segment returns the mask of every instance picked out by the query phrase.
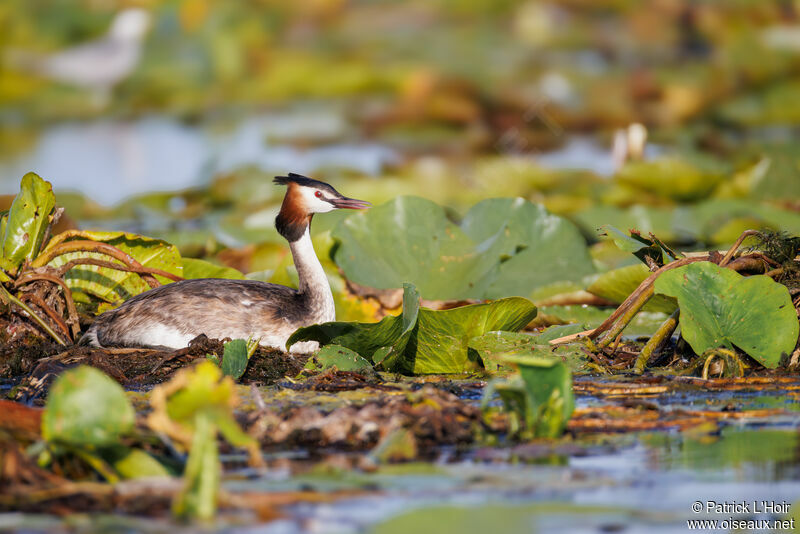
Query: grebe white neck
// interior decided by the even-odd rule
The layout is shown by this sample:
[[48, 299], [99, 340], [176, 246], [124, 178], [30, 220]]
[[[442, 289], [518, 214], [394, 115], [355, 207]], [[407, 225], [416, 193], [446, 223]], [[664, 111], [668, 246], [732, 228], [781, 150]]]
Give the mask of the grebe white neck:
[[333, 298], [328, 279], [316, 254], [311, 239], [308, 225], [300, 238], [290, 243], [290, 247], [298, 274], [299, 282], [299, 291], [308, 298], [310, 310], [316, 322], [326, 322], [335, 320], [335, 310]]

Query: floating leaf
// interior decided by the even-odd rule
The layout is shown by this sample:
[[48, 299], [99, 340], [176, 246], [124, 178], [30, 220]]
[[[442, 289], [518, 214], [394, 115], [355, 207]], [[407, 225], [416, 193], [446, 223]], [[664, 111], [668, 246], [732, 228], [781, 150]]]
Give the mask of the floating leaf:
[[485, 412], [488, 408], [488, 404], [495, 394], [499, 395], [503, 403], [505, 411], [509, 412], [511, 434], [518, 434], [524, 439], [532, 437], [557, 437], [562, 434], [574, 410], [571, 373], [566, 364], [543, 349], [534, 349], [526, 354], [507, 356], [506, 361], [518, 369], [520, 374], [508, 380], [500, 379], [490, 382], [485, 391], [482, 403]]
[[788, 232], [795, 235], [800, 234], [800, 214], [768, 203], [760, 204], [750, 200], [738, 199], [714, 199], [696, 205], [692, 211], [692, 216], [702, 239], [715, 243], [730, 243], [732, 235], [739, 227], [727, 232], [721, 232], [724, 227], [735, 220], [746, 220], [751, 228], [764, 230], [768, 229]]
[[7, 215], [4, 219], [2, 237], [2, 267], [13, 273], [25, 259], [32, 260], [38, 253], [42, 245], [47, 228], [51, 221], [51, 214], [55, 206], [55, 197], [50, 183], [45, 181], [34, 173], [28, 173], [21, 179], [20, 190], [13, 202]]
[[776, 368], [784, 354], [790, 354], [794, 348], [798, 337], [798, 319], [789, 293], [786, 287], [763, 275], [745, 277], [732, 270], [720, 267], [710, 262], [697, 262], [664, 273], [655, 280], [655, 292], [676, 297], [681, 311], [680, 322], [682, 335], [697, 354], [720, 347], [739, 348], [768, 368]]
[[366, 212], [352, 215], [337, 226], [332, 235], [341, 243], [333, 258], [349, 279], [366, 286], [378, 288], [398, 288], [405, 281], [413, 282], [428, 299], [491, 298], [510, 296], [528, 296], [535, 288], [560, 280], [577, 280], [594, 271], [584, 240], [574, 225], [562, 218], [548, 213], [544, 208], [521, 199], [490, 199], [477, 204], [465, 216], [460, 226], [451, 223], [442, 207], [430, 201], [415, 197], [401, 197]]
[[601, 228], [613, 241], [621, 250], [629, 252], [649, 266], [653, 264], [661, 266], [676, 259], [675, 254], [662, 242], [655, 238], [651, 239], [642, 237], [638, 232], [632, 230], [627, 234], [616, 228], [610, 225], [604, 225]]
[[[583, 229], [589, 235], [596, 235], [597, 231], [605, 225], [612, 225], [617, 228], [635, 228], [644, 233], [654, 233], [666, 242], [672, 242], [688, 232], [684, 227], [686, 221], [680, 220], [680, 208], [639, 205], [634, 205], [626, 209], [621, 209], [615, 206], [596, 205], [576, 213], [572, 217]], [[691, 227], [689, 234], [695, 230]]]
[[[42, 255], [52, 254], [59, 245], [75, 240], [86, 240], [109, 244], [121, 250], [132, 257], [143, 266], [162, 270], [180, 276], [184, 275], [181, 258], [176, 247], [164, 241], [128, 233], [118, 232], [68, 231], [55, 236], [48, 244]], [[125, 300], [142, 292], [149, 290], [150, 286], [137, 274], [91, 265], [78, 265], [66, 273], [65, 280], [71, 289], [86, 293], [111, 303], [120, 304]], [[74, 259], [83, 258], [91, 258], [114, 262], [110, 257], [99, 253], [78, 251], [55, 256], [48, 264], [53, 267], [59, 267]], [[161, 283], [168, 283], [169, 279], [157, 277]]]
[[236, 381], [244, 374], [250, 357], [252, 353], [248, 347], [248, 342], [243, 339], [236, 339], [224, 344], [221, 366], [223, 374], [231, 377]]
[[256, 441], [241, 430], [233, 415], [233, 410], [238, 401], [233, 380], [223, 375], [219, 367], [210, 361], [204, 360], [193, 367], [181, 370], [166, 384], [156, 387], [151, 394], [152, 411], [146, 420], [151, 429], [165, 434], [190, 453], [184, 475], [184, 487], [172, 505], [175, 515], [210, 519], [215, 513], [221, 473], [216, 437], [218, 432], [232, 445], [246, 448], [250, 455], [250, 462], [255, 465], [263, 464]]
[[574, 401], [570, 369], [556, 357], [534, 353], [533, 355], [509, 356], [508, 361], [518, 367], [521, 376], [526, 386], [527, 393], [532, 402], [532, 407], [536, 414], [535, 429], [535, 436], [557, 437], [562, 434], [574, 410]]
[[536, 336], [519, 332], [493, 331], [470, 339], [468, 345], [469, 349], [476, 352], [486, 370], [494, 372], [508, 369], [505, 359], [507, 355], [531, 350], [536, 343]]
[[169, 477], [170, 473], [159, 461], [145, 451], [138, 449], [125, 449], [123, 454], [117, 459], [112, 464], [114, 468], [123, 478], [130, 479], [156, 477]]
[[[612, 270], [602, 274], [588, 286], [587, 291], [602, 298], [618, 304], [623, 302], [652, 272], [642, 263], [632, 265]], [[654, 295], [643, 308], [646, 311], [670, 313], [676, 309], [677, 303], [673, 298], [662, 295]]]
[[475, 362], [470, 359], [468, 351], [469, 340], [490, 331], [499, 330], [517, 331], [524, 327], [536, 314], [536, 307], [526, 299], [515, 297], [498, 300], [490, 303], [465, 306], [443, 311], [436, 311], [419, 307], [419, 295], [413, 285], [405, 284], [403, 311], [400, 316], [389, 316], [377, 323], [362, 323], [330, 322], [298, 329], [287, 341], [287, 348], [299, 341], [317, 341], [324, 345], [335, 344], [349, 348], [374, 363], [380, 363], [386, 370], [411, 374], [448, 373], [464, 372], [475, 368]]
[[320, 371], [334, 367], [339, 370], [344, 371], [372, 371], [372, 364], [355, 352], [345, 347], [337, 345], [326, 345], [310, 358], [304, 368], [307, 370]]
[[493, 371], [503, 371], [509, 369], [508, 356], [524, 355], [536, 350], [550, 357], [558, 357], [573, 371], [585, 370], [586, 354], [582, 343], [565, 344], [554, 347], [550, 345], [549, 341], [564, 336], [588, 330], [585, 324], [554, 325], [535, 335], [505, 331], [491, 332], [469, 340], [469, 348], [477, 353], [483, 363], [486, 370]]
[[236, 269], [229, 267], [217, 265], [204, 260], [193, 258], [181, 258], [183, 278], [187, 279], [210, 278], [235, 279], [244, 279], [246, 276]]
[[464, 217], [460, 227], [478, 246], [481, 253], [500, 260], [499, 266], [487, 275], [486, 290], [476, 298], [496, 298], [510, 296], [528, 296], [536, 288], [560, 281], [578, 281], [595, 271], [584, 238], [572, 223], [561, 217], [548, 213], [543, 206], [531, 203], [522, 199], [497, 198], [483, 201], [475, 205]]
[[628, 186], [632, 186], [657, 195], [661, 198], [666, 198], [684, 202], [700, 200], [709, 196], [723, 179], [724, 175], [721, 168], [712, 168], [712, 165], [707, 165], [703, 168], [682, 158], [674, 157], [667, 157], [649, 161], [632, 161], [627, 163], [618, 173], [615, 178], [620, 183]]
[[131, 432], [135, 419], [135, 412], [122, 387], [112, 379], [93, 367], [81, 366], [64, 372], [55, 382], [50, 391], [42, 421], [42, 435], [47, 441], [76, 446], [104, 446], [117, 444], [121, 436]]

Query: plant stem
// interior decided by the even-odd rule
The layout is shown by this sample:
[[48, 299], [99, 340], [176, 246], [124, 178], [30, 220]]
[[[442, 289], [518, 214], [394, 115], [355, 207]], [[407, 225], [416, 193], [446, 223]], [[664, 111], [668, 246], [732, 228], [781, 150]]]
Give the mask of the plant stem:
[[726, 266], [731, 260], [738, 249], [746, 237], [757, 235], [762, 235], [760, 231], [754, 230], [746, 230], [741, 234], [737, 240], [728, 251], [720, 262], [718, 266], [722, 267]]
[[30, 308], [26, 304], [6, 290], [7, 289], [0, 283], [0, 295], [12, 303], [18, 306], [23, 310], [58, 343], [65, 346], [66, 344], [55, 331], [52, 330], [49, 325]]
[[642, 292], [640, 292], [636, 299], [630, 303], [619, 318], [603, 336], [597, 341], [597, 345], [601, 348], [605, 348], [613, 342], [618, 337], [631, 321], [634, 317], [654, 294], [654, 289], [652, 283]]
[[159, 269], [146, 267], [131, 267], [93, 258], [79, 258], [70, 261], [58, 268], [62, 275], [77, 265], [92, 265], [120, 271], [134, 273], [140, 275], [143, 279], [147, 275], [158, 275], [175, 281], [179, 281], [185, 278]]
[[34, 273], [29, 272], [24, 274], [17, 279], [14, 285], [16, 287], [35, 280], [46, 280], [58, 285], [62, 288], [64, 300], [68, 311], [68, 318], [67, 322], [72, 328], [71, 333], [74, 338], [80, 332], [79, 317], [71, 291], [63, 279], [55, 275], [48, 273]]
[[[120, 249], [109, 244], [105, 243], [87, 240], [74, 240], [60, 243], [45, 251], [32, 262], [31, 266], [35, 268], [45, 266], [56, 257], [66, 254], [76, 252], [82, 252], [97, 253], [109, 256], [120, 261], [130, 268], [135, 268], [141, 273], [146, 269], [133, 257]], [[155, 277], [149, 272], [144, 272], [142, 276], [152, 288], [158, 287], [160, 284]], [[175, 275], [163, 271], [152, 269], [147, 269], [167, 278], [174, 279]]]
[[[618, 335], [653, 294], [653, 285], [657, 277], [665, 271], [680, 267], [688, 264], [700, 261], [709, 261], [709, 255], [699, 256], [689, 257], [674, 261], [662, 267], [653, 273], [641, 283], [606, 320], [587, 336], [591, 339], [595, 339], [615, 324], [614, 330], [618, 330], [612, 335], [610, 340], [612, 340]], [[620, 327], [614, 323], [623, 316], [627, 319]], [[628, 313], [633, 306], [637, 306], [633, 314]], [[603, 346], [605, 346], [611, 341], [607, 341]]]
[[642, 374], [650, 358], [663, 344], [672, 334], [675, 330], [678, 324], [678, 319], [680, 310], [676, 309], [659, 328], [646, 344], [643, 348], [634, 365], [634, 373], [638, 374]]
[[69, 328], [60, 315], [54, 310], [39, 296], [34, 293], [22, 293], [20, 297], [21, 302], [26, 300], [31, 302], [40, 308], [59, 328], [67, 337], [71, 342]]

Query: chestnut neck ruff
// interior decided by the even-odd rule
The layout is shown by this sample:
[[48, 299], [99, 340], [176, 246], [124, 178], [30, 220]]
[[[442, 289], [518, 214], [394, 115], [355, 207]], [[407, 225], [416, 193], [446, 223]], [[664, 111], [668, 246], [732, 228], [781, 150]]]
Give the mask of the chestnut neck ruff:
[[300, 192], [300, 186], [293, 182], [289, 182], [287, 192], [283, 200], [280, 212], [276, 218], [275, 223], [276, 228], [280, 235], [286, 239], [290, 244], [299, 240], [310, 226], [313, 214], [309, 213], [303, 203], [303, 198]]

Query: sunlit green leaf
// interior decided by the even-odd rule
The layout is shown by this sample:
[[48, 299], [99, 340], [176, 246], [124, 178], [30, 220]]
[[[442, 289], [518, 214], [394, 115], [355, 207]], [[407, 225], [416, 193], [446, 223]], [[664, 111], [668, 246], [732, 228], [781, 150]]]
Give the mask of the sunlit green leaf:
[[133, 449], [125, 449], [124, 453], [117, 459], [112, 464], [115, 470], [124, 478], [128, 479], [158, 477], [169, 477], [170, 473], [161, 463], [148, 453], [140, 449], [131, 448]]
[[55, 197], [50, 183], [45, 181], [34, 173], [28, 173], [22, 179], [19, 192], [13, 202], [4, 223], [2, 235], [2, 268], [13, 272], [25, 259], [30, 260], [36, 256], [42, 246], [46, 231], [51, 219], [51, 214], [55, 206]]
[[308, 360], [304, 369], [308, 370], [319, 371], [335, 367], [337, 369], [343, 371], [367, 371], [372, 369], [372, 364], [355, 352], [347, 348], [337, 345], [327, 345], [322, 348]]
[[324, 344], [337, 344], [353, 350], [374, 363], [381, 363], [384, 369], [408, 374], [457, 373], [474, 369], [476, 363], [469, 358], [468, 349], [469, 339], [494, 330], [517, 331], [524, 327], [536, 314], [536, 307], [526, 299], [514, 297], [483, 304], [470, 305], [443, 311], [436, 311], [418, 307], [419, 297], [414, 286], [405, 285], [403, 313], [398, 316], [388, 316], [378, 323], [357, 323], [333, 322], [301, 328], [292, 335], [287, 342], [287, 348], [296, 342], [313, 340]]
[[527, 296], [537, 287], [561, 280], [577, 280], [594, 271], [584, 240], [575, 227], [564, 219], [547, 213], [543, 208], [520, 199], [490, 199], [475, 205], [465, 216], [460, 226], [450, 222], [444, 209], [433, 202], [415, 197], [400, 197], [388, 203], [349, 217], [336, 227], [332, 235], [342, 244], [335, 252], [335, 260], [348, 278], [363, 285], [378, 288], [398, 288], [405, 280], [414, 283], [426, 298], [437, 299], [470, 298], [494, 298], [508, 296]]
[[230, 267], [220, 266], [204, 260], [192, 258], [181, 258], [183, 277], [186, 279], [209, 278], [238, 279], [245, 279], [244, 275], [236, 269]]
[[[183, 276], [183, 266], [177, 248], [163, 241], [129, 233], [119, 232], [67, 231], [53, 238], [43, 252], [43, 255], [55, 250], [60, 244], [78, 240], [85, 240], [109, 244], [121, 250], [132, 257], [143, 266], [162, 270], [179, 276]], [[65, 276], [65, 280], [71, 289], [80, 291], [114, 304], [120, 304], [127, 299], [152, 288], [138, 274], [92, 265], [79, 265], [69, 270]], [[83, 258], [92, 258], [104, 261], [117, 262], [108, 256], [100, 253], [78, 251], [56, 256], [48, 265], [57, 268], [72, 260]], [[169, 279], [156, 276], [161, 283], [169, 283]]]
[[112, 379], [97, 369], [87, 366], [80, 366], [64, 372], [56, 381], [50, 390], [42, 422], [42, 435], [48, 441], [77, 446], [103, 446], [117, 444], [121, 436], [129, 433], [134, 428], [135, 412], [122, 387]]
[[223, 357], [221, 364], [222, 373], [235, 379], [233, 380], [238, 380], [244, 373], [248, 364], [249, 356], [248, 352], [247, 341], [243, 339], [236, 339], [224, 344]]
[[[620, 305], [652, 272], [643, 264], [639, 264], [622, 267], [602, 274], [586, 289], [591, 293]], [[671, 313], [677, 306], [673, 298], [662, 295], [654, 295], [648, 302], [643, 309], [656, 312]]]
[[720, 169], [708, 169], [702, 168], [684, 159], [676, 157], [667, 157], [649, 161], [636, 161], [628, 162], [618, 173], [616, 178], [620, 183], [638, 188], [656, 194], [662, 198], [667, 198], [679, 201], [695, 201], [708, 197], [715, 188], [723, 179], [724, 175]]
[[722, 347], [731, 349], [739, 348], [768, 368], [776, 368], [783, 356], [792, 353], [798, 338], [798, 321], [791, 297], [786, 287], [763, 275], [745, 277], [732, 270], [720, 267], [710, 262], [697, 262], [664, 273], [655, 280], [655, 292], [676, 297], [681, 311], [680, 318], [681, 333], [698, 355], [707, 350]]
[[485, 412], [489, 407], [489, 403], [495, 394], [499, 395], [509, 416], [510, 432], [524, 439], [535, 437], [557, 437], [562, 434], [574, 410], [574, 400], [570, 370], [561, 359], [552, 355], [545, 349], [534, 348], [524, 353], [505, 356], [506, 362], [519, 369], [519, 374], [508, 379], [498, 379], [491, 381], [485, 390], [482, 405]]

